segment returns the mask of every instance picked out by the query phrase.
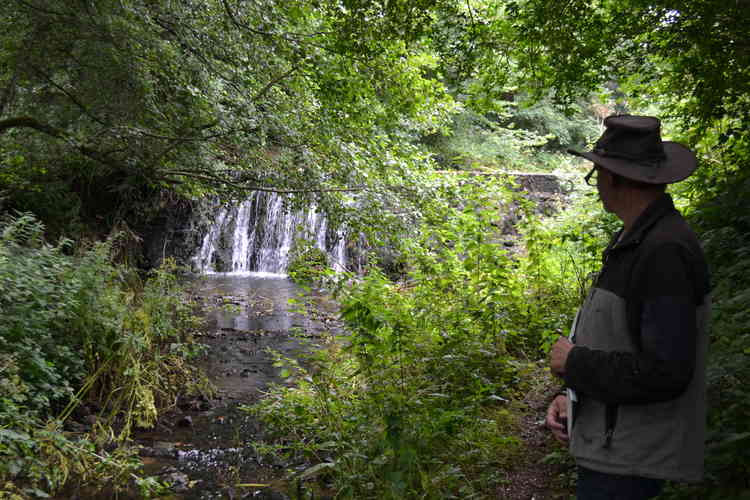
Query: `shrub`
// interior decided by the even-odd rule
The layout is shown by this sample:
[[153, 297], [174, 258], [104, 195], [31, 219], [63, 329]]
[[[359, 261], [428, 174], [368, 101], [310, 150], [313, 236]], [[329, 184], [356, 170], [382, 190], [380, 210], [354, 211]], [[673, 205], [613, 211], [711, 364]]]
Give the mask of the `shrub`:
[[74, 386], [80, 383], [85, 375], [85, 361], [80, 352], [82, 346], [79, 339], [68, 338], [68, 327], [76, 309], [80, 307], [81, 294], [87, 292], [77, 283], [67, 279], [75, 274], [73, 260], [64, 253], [72, 244], [64, 239], [55, 247], [43, 242], [43, 226], [30, 215], [24, 214], [15, 219], [9, 219], [1, 226], [0, 247], [0, 353], [18, 364], [24, 386], [29, 387], [28, 399], [23, 406], [33, 413], [50, 411], [53, 402], [61, 403], [72, 395]]
[[[178, 392], [193, 392], [209, 390], [199, 373], [187, 362], [200, 351], [191, 334], [200, 324], [192, 313], [192, 304], [178, 284], [173, 263], [169, 261], [144, 282], [130, 269], [112, 264], [109, 254], [113, 240], [83, 248], [74, 254], [72, 243], [66, 239], [53, 246], [43, 240], [44, 228], [30, 213], [5, 219], [0, 226], [0, 406], [0, 491], [55, 491], [71, 481], [125, 488], [122, 478], [131, 479], [137, 463], [128, 447], [120, 447], [110, 454], [103, 452], [101, 439], [116, 433], [123, 442], [134, 426], [148, 427], [154, 424], [159, 410], [172, 403]], [[93, 401], [101, 410], [99, 429], [107, 432], [74, 442], [61, 433], [61, 424], [83, 400]]]
[[328, 264], [327, 256], [324, 251], [315, 246], [314, 242], [300, 238], [296, 240], [292, 249], [290, 261], [287, 272], [290, 278], [298, 284], [307, 285], [322, 281], [325, 277], [330, 275], [333, 272]]

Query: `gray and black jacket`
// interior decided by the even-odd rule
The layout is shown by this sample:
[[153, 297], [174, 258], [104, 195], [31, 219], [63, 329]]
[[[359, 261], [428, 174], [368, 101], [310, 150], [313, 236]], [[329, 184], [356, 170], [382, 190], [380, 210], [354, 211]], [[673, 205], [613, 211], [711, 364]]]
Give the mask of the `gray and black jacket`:
[[708, 340], [709, 296], [709, 272], [698, 239], [675, 208], [669, 195], [665, 194], [649, 206], [620, 241], [617, 233], [604, 253], [603, 267], [582, 307], [574, 334], [575, 346], [571, 351], [565, 366], [564, 382], [578, 394], [570, 443], [571, 452], [579, 465], [601, 472], [685, 481], [698, 481], [702, 478], [705, 431], [705, 363]]

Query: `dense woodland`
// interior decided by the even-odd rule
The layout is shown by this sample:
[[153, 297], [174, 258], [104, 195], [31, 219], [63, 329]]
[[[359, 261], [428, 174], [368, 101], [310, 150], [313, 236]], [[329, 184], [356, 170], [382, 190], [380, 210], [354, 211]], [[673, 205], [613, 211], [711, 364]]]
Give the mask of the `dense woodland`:
[[[706, 482], [697, 486], [673, 485], [664, 498], [748, 498], [750, 465], [750, 363], [750, 210], [750, 3], [746, 0], [463, 0], [7, 0], [0, 14], [0, 498], [44, 497], [60, 491], [136, 491], [143, 497], [164, 493], [166, 485], [143, 474], [129, 439], [133, 428], [151, 426], [180, 393], [210, 394], [205, 375], [193, 367], [202, 350], [194, 335], [201, 325], [178, 282], [179, 271], [168, 258], [159, 269], [145, 269], [142, 238], [157, 216], [192, 208], [205, 199], [241, 200], [253, 189], [289, 194], [290, 205], [318, 204], [333, 220], [363, 233], [371, 246], [390, 248], [387, 264], [374, 255], [365, 275], [335, 278], [303, 259], [294, 265], [297, 279], [334, 281], [349, 340], [318, 355], [313, 373], [288, 359], [295, 387], [278, 390], [252, 411], [285, 441], [281, 452], [303, 456], [316, 465], [304, 478], [343, 498], [497, 498], [507, 468], [523, 459], [524, 445], [518, 414], [523, 395], [546, 382], [542, 361], [549, 344], [566, 330], [615, 221], [601, 210], [592, 192], [576, 191], [570, 206], [545, 218], [500, 175], [509, 171], [560, 171], [584, 174], [586, 167], [563, 155], [566, 146], [587, 147], [599, 135], [601, 118], [617, 111], [662, 116], [665, 137], [685, 143], [699, 154], [700, 167], [695, 176], [669, 189], [704, 241], [712, 271], [714, 307], [709, 384], [710, 415]], [[521, 213], [519, 252], [509, 252], [497, 239], [498, 214], [513, 204]], [[97, 428], [84, 436], [65, 431], [65, 421], [86, 401], [100, 409]], [[463, 176], [465, 171], [499, 174], [495, 177]]]

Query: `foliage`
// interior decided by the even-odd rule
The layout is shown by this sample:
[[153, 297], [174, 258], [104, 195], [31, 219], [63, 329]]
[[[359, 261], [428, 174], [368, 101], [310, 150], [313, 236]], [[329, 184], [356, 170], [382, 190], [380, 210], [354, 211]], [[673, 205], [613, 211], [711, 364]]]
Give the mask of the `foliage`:
[[85, 373], [84, 361], [80, 356], [78, 342], [64, 342], [66, 321], [78, 304], [76, 294], [82, 289], [65, 279], [73, 274], [72, 261], [63, 254], [63, 249], [71, 243], [63, 240], [55, 247], [45, 244], [42, 238], [43, 227], [28, 214], [16, 220], [11, 220], [2, 226], [2, 237], [0, 244], [0, 304], [3, 316], [0, 322], [0, 352], [13, 357], [23, 375], [23, 386], [29, 386], [29, 400], [24, 403], [32, 411], [48, 411], [53, 401], [60, 401], [73, 395], [72, 384], [80, 383]]
[[615, 228], [620, 228], [615, 216], [604, 212], [596, 196], [591, 192], [572, 191], [563, 210], [544, 218], [528, 217], [521, 221], [520, 226], [526, 252], [520, 262], [518, 279], [522, 280], [527, 291], [524, 305], [528, 308], [523, 339], [546, 352], [560, 334], [569, 335], [569, 312], [576, 309], [583, 301], [593, 281], [594, 273], [601, 267], [601, 254]]
[[[320, 463], [300, 476], [331, 485], [343, 498], [463, 498], [490, 494], [521, 451], [518, 402], [537, 375], [536, 362], [546, 345], [568, 326], [578, 299], [579, 281], [589, 268], [588, 242], [571, 240], [567, 235], [574, 224], [592, 224], [597, 215], [580, 208], [567, 218], [567, 231], [557, 231], [532, 218], [532, 206], [504, 187], [507, 181], [477, 183], [473, 177], [440, 179], [442, 198], [434, 198], [415, 237], [403, 241], [402, 256], [407, 274], [401, 282], [393, 282], [374, 268], [358, 283], [341, 291], [342, 315], [350, 334], [305, 365], [288, 360], [287, 372], [295, 375], [296, 387], [278, 388], [254, 410], [283, 441], [282, 451]], [[497, 239], [498, 215], [519, 204], [526, 214], [525, 252], [511, 255]]]
[[[574, 0], [565, 4], [561, 11], [560, 4], [547, 0], [529, 0], [509, 3], [510, 18], [516, 26], [519, 44], [515, 55], [519, 65], [530, 75], [541, 92], [552, 90], [563, 100], [583, 92], [594, 91], [609, 80], [630, 81], [634, 86], [629, 89], [660, 98], [682, 106], [684, 118], [690, 117], [706, 122], [734, 111], [739, 104], [747, 109], [749, 55], [745, 45], [748, 11], [742, 3], [728, 3], [717, 0], [651, 1], [636, 0], [616, 2]], [[559, 23], [560, 16], [565, 16], [566, 23]]]
[[[1, 453], [5, 465], [0, 471], [0, 484], [12, 481], [49, 491], [59, 490], [72, 476], [83, 484], [95, 482], [100, 485], [115, 482], [119, 488], [122, 477], [129, 477], [135, 468], [131, 454], [125, 446], [101, 463], [101, 445], [86, 440], [72, 441], [61, 434], [60, 427], [77, 406], [87, 401], [95, 401], [101, 412], [97, 426], [104, 438], [107, 421], [124, 440], [134, 425], [146, 427], [154, 424], [158, 411], [173, 402], [178, 391], [198, 391], [202, 380], [188, 362], [198, 351], [190, 336], [197, 326], [190, 305], [177, 285], [173, 267], [160, 268], [144, 285], [131, 271], [111, 264], [109, 254], [114, 241], [96, 244], [73, 257], [71, 243], [65, 239], [55, 246], [45, 243], [43, 226], [29, 214], [6, 218], [1, 226], [0, 249], [0, 369], [2, 392], [0, 412]], [[60, 420], [47, 420], [57, 413]]]
[[[397, 38], [361, 40], [378, 46], [377, 52], [349, 42], [347, 33], [338, 30], [342, 15], [335, 2], [248, 2], [232, 0], [157, 2], [139, 0], [92, 2], [60, 0], [41, 2], [12, 1], [0, 16], [4, 29], [0, 39], [0, 188], [8, 197], [7, 207], [31, 210], [65, 226], [60, 210], [109, 229], [121, 220], [139, 220], [159, 209], [169, 193], [191, 198], [213, 191], [240, 198], [251, 189], [292, 192], [302, 203], [318, 197], [319, 206], [340, 209], [350, 193], [368, 189], [377, 192], [399, 189], [402, 165], [419, 161], [403, 130], [422, 131], [438, 128], [453, 105], [440, 81], [427, 76], [436, 61], [428, 51]], [[375, 204], [377, 195], [366, 199]]]
[[328, 263], [327, 254], [315, 245], [315, 242], [301, 238], [295, 240], [294, 245], [290, 253], [290, 260], [287, 271], [290, 278], [297, 283], [303, 285], [310, 285], [314, 283], [319, 282], [332, 273], [332, 271]]
[[528, 102], [528, 96], [520, 96], [515, 99], [516, 110], [509, 119], [509, 126], [531, 130], [547, 139], [542, 151], [563, 153], [569, 148], [585, 148], [599, 136], [601, 131], [594, 119], [594, 110], [591, 102], [584, 101], [573, 103], [565, 113], [553, 104], [550, 98], [546, 97], [534, 102]]
[[[690, 207], [689, 216], [694, 226], [699, 230], [712, 271], [712, 296], [713, 308], [708, 370], [708, 426], [706, 468], [706, 481], [697, 487], [674, 486], [665, 498], [745, 498], [750, 492], [750, 485], [747, 480], [750, 462], [747, 443], [750, 438], [750, 429], [746, 416], [749, 410], [750, 392], [745, 381], [750, 374], [750, 334], [748, 313], [750, 301], [750, 257], [747, 252], [750, 247], [750, 226], [747, 212], [741, 201], [750, 194], [750, 177], [745, 169], [732, 178], [719, 175], [711, 180], [712, 186], [703, 192], [687, 191], [695, 198]], [[735, 147], [732, 151], [736, 158], [742, 153], [747, 154], [748, 148]], [[746, 166], [748, 155], [741, 163]]]
[[479, 114], [467, 110], [462, 113], [455, 115], [449, 135], [439, 135], [428, 139], [428, 145], [438, 156], [438, 162], [450, 167], [469, 170], [487, 170], [491, 169], [506, 170], [528, 170], [534, 164], [533, 153], [547, 142], [547, 138], [538, 135], [528, 130], [508, 128]]
[[150, 478], [142, 478], [138, 474], [142, 465], [134, 447], [122, 446], [108, 452], [94, 439], [83, 437], [72, 437], [62, 431], [60, 422], [52, 420], [45, 423], [27, 416], [25, 420], [15, 423], [13, 428], [5, 427], [0, 428], [0, 455], [3, 459], [0, 468], [0, 497], [5, 498], [49, 498], [49, 493], [63, 490], [71, 493], [76, 490], [88, 492], [106, 489], [114, 493], [131, 490], [137, 485], [143, 485], [141, 492], [144, 497], [150, 497], [152, 491], [158, 491], [159, 483]]

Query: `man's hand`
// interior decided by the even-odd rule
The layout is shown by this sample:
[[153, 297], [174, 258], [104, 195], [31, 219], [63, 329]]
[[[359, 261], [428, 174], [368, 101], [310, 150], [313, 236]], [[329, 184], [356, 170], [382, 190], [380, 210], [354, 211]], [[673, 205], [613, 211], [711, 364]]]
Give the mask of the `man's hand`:
[[569, 438], [567, 434], [567, 396], [562, 395], [558, 395], [550, 404], [547, 411], [545, 423], [547, 427], [558, 441], [562, 443], [567, 443]]
[[564, 375], [567, 358], [570, 351], [574, 346], [569, 340], [561, 336], [552, 347], [550, 353], [550, 367], [553, 373], [559, 376]]

